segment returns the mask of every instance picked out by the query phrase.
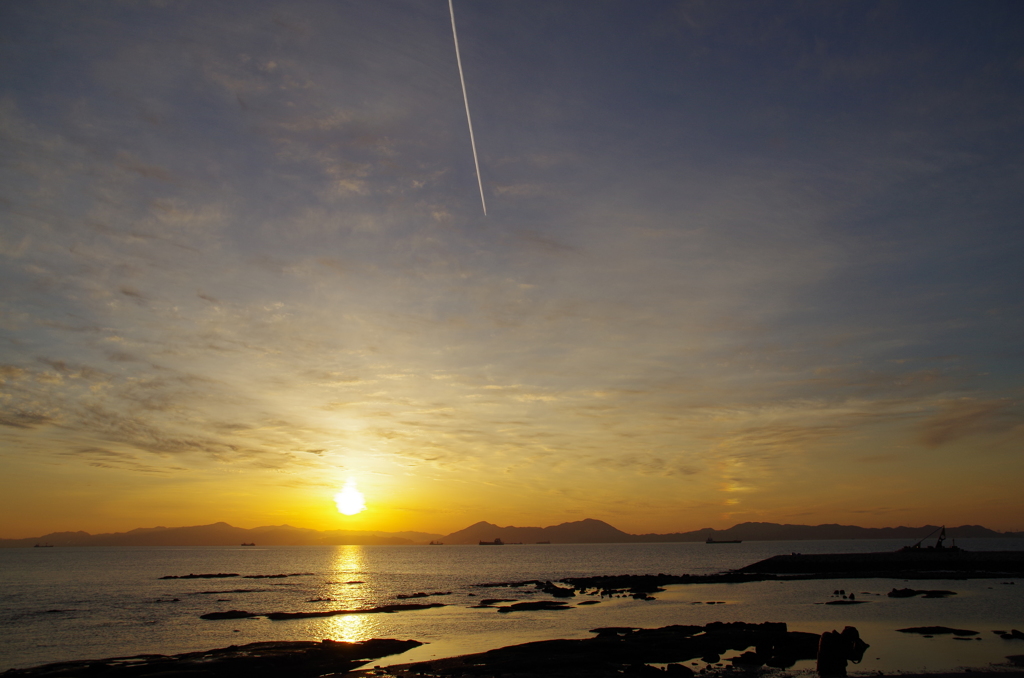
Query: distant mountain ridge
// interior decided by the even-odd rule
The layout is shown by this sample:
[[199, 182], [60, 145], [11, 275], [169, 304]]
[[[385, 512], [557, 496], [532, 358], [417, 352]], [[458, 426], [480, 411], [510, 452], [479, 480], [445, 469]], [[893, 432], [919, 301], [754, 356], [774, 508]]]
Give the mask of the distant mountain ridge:
[[[447, 535], [418, 532], [392, 532], [335, 530], [322, 531], [285, 525], [260, 527], [249, 529], [235, 527], [223, 522], [200, 526], [139, 528], [128, 532], [92, 535], [83, 531], [51, 533], [37, 538], [0, 539], [0, 547], [31, 547], [38, 543], [56, 546], [202, 546], [254, 544], [263, 545], [412, 545], [438, 541], [448, 544], [472, 544], [499, 539], [506, 543], [648, 543], [705, 541], [709, 536], [718, 541], [783, 541], [851, 539], [895, 539], [918, 540], [937, 530], [938, 526], [870, 528], [832, 524], [812, 526], [754, 522], [741, 523], [724, 530], [706, 528], [682, 533], [631, 535], [599, 520], [586, 519], [547, 527], [502, 527], [483, 521]], [[1024, 533], [997, 532], [975, 524], [946, 528], [950, 538], [1023, 538]]]
[[581, 521], [571, 522], [549, 527], [502, 527], [486, 522], [479, 522], [469, 527], [446, 536], [443, 541], [452, 544], [471, 544], [499, 539], [506, 543], [533, 543], [547, 541], [554, 543], [626, 543], [636, 541], [636, 536], [623, 532], [600, 520], [586, 519]]
[[250, 529], [235, 527], [223, 522], [200, 526], [140, 528], [127, 532], [92, 535], [83, 531], [51, 533], [37, 538], [15, 539], [0, 539], [0, 547], [31, 547], [38, 543], [56, 546], [201, 546], [254, 544], [263, 545], [406, 545], [423, 543], [440, 538], [437, 534], [417, 532], [396, 532], [330, 530], [321, 531], [287, 525], [258, 527]]
[[[724, 530], [706, 528], [682, 533], [633, 535], [623, 532], [600, 520], [587, 519], [548, 527], [500, 527], [484, 521], [446, 536], [443, 541], [452, 544], [469, 544], [500, 539], [506, 543], [533, 543], [547, 541], [554, 543], [650, 543], [673, 542], [703, 542], [709, 537], [719, 541], [783, 541], [851, 539], [899, 539], [918, 540], [939, 529], [939, 526], [872, 528], [831, 524], [813, 526], [752, 522], [742, 523]], [[1021, 537], [1019, 533], [1000, 533], [975, 524], [947, 528], [947, 534], [953, 538], [988, 538]]]

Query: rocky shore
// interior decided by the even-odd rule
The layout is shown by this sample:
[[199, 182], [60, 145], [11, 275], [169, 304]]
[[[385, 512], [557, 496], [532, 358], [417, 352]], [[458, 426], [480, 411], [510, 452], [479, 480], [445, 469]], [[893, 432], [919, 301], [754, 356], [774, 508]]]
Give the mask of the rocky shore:
[[[348, 674], [352, 678], [532, 678], [589, 678], [656, 677], [707, 678], [789, 678], [793, 676], [841, 677], [847, 675], [847, 661], [858, 661], [869, 645], [860, 639], [856, 629], [847, 626], [842, 632], [826, 631], [822, 634], [790, 632], [784, 623], [749, 624], [737, 623], [714, 623], [703, 626], [672, 626], [654, 629], [618, 627], [592, 629], [594, 637], [589, 639], [541, 641], [506, 647], [480, 653], [437, 660], [361, 669]], [[1024, 655], [1009, 656], [1006, 664], [950, 673], [870, 673], [872, 678], [962, 678], [966, 676], [1001, 678], [1018, 678], [1024, 675]], [[793, 665], [801, 659], [816, 660], [815, 668], [794, 670]]]
[[[27, 669], [12, 669], [1, 674], [6, 678], [60, 678], [80, 676], [99, 678], [320, 678], [327, 676], [417, 678], [531, 678], [602, 678], [674, 676], [684, 678], [726, 676], [792, 676], [791, 668], [798, 660], [816, 660], [817, 675], [827, 678], [847, 675], [847, 661], [858, 661], [869, 646], [852, 627], [820, 634], [789, 631], [785, 623], [713, 623], [702, 626], [676, 625], [653, 629], [612, 627], [592, 629], [593, 638], [577, 640], [551, 640], [520, 644], [471, 655], [378, 668], [365, 666], [374, 660], [422, 645], [416, 640], [377, 639], [354, 643], [325, 640], [318, 642], [264, 642], [176, 655], [147, 655], [55, 663]], [[1024, 677], [1024, 656], [1011, 658], [1007, 665], [969, 673]]]
[[741, 568], [734, 573], [742, 575], [769, 574], [785, 576], [802, 575], [838, 577], [879, 577], [908, 579], [939, 578], [985, 578], [1024, 575], [1024, 551], [996, 551], [974, 552], [951, 548], [920, 548], [878, 553], [808, 554], [793, 553], [788, 555], [778, 555]]
[[372, 660], [406, 651], [423, 643], [413, 640], [373, 639], [356, 643], [338, 642], [327, 640], [320, 642], [261, 642], [206, 651], [172, 655], [146, 655], [54, 663], [26, 669], [11, 669], [1, 674], [6, 678], [60, 678], [82, 676], [93, 678], [275, 678], [286, 676], [293, 678], [311, 678], [327, 675], [342, 675]]

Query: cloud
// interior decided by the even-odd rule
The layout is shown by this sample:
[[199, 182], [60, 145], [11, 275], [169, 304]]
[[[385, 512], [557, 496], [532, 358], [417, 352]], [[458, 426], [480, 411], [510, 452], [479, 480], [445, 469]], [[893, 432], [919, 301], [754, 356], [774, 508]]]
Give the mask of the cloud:
[[1003, 434], [1021, 428], [1024, 424], [1024, 415], [1021, 411], [1020, 403], [1006, 400], [982, 401], [971, 399], [963, 399], [943, 404], [938, 412], [920, 425], [920, 440], [925, 446], [936, 448], [969, 437]]
[[51, 422], [51, 418], [44, 414], [33, 412], [28, 412], [15, 411], [11, 412], [0, 412], [0, 425], [14, 428], [25, 429], [30, 429], [37, 428]]
[[184, 467], [167, 465], [161, 466], [141, 463], [136, 455], [98, 447], [83, 447], [78, 449], [61, 452], [58, 456], [84, 461], [88, 466], [104, 469], [118, 469], [151, 474], [165, 474], [188, 470]]

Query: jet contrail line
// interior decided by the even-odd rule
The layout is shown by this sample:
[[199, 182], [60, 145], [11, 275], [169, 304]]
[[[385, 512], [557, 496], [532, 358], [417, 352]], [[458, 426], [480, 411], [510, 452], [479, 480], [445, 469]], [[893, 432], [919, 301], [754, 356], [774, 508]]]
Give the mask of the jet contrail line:
[[486, 206], [475, 141], [469, 107], [458, 42], [456, 28], [453, 5], [453, 0], [449, 0], [449, 7], [451, 19], [453, 36], [459, 73], [466, 113], [474, 161], [484, 216], [486, 216]]

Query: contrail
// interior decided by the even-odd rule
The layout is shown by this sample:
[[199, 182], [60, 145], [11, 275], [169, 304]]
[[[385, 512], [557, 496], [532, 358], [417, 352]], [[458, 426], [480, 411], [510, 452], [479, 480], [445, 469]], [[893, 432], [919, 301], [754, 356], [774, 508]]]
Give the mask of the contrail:
[[466, 89], [457, 36], [453, 5], [453, 0], [449, 0], [449, 5], [457, 62], [464, 100], [474, 161], [484, 215], [486, 216], [486, 206], [475, 142]]

